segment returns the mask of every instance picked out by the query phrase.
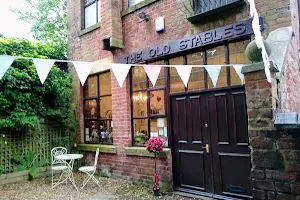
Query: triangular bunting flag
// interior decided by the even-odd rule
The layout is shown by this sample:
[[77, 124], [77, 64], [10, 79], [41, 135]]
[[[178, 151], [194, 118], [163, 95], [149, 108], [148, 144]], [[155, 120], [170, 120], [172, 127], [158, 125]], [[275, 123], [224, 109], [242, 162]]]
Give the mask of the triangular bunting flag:
[[177, 65], [179, 66], [175, 66], [176, 70], [177, 70], [178, 74], [186, 87], [187, 87], [187, 86], [189, 79], [191, 73], [192, 67], [187, 65]]
[[36, 59], [32, 59], [36, 69], [38, 75], [42, 84], [44, 84], [45, 81], [55, 61], [56, 60], [44, 59], [38, 59], [34, 58]]
[[244, 82], [244, 76], [241, 72], [243, 66], [246, 66], [244, 65], [233, 65], [233, 66], [235, 70], [242, 82]]
[[206, 65], [205, 68], [209, 75], [213, 83], [214, 87], [215, 87], [218, 80], [219, 75], [221, 70], [221, 64], [220, 66], [216, 65], [212, 66], [208, 65]]
[[126, 78], [129, 71], [131, 67], [131, 65], [125, 64], [111, 64], [111, 68], [115, 76], [120, 87], [122, 87], [123, 84], [125, 79]]
[[154, 87], [155, 85], [161, 70], [161, 66], [155, 65], [145, 65], [143, 66], [146, 73], [148, 77], [153, 85]]
[[91, 62], [73, 62], [75, 68], [78, 76], [82, 85], [83, 86], [87, 78], [95, 63]]
[[4, 75], [7, 71], [13, 62], [14, 61], [14, 57], [5, 55], [0, 55], [0, 80], [2, 79]]

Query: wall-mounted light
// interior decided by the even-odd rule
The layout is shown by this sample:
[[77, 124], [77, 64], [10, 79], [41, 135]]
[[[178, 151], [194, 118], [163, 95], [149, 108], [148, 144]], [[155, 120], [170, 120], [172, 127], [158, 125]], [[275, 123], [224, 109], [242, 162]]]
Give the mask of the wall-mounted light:
[[137, 16], [139, 17], [140, 21], [138, 22], [149, 21], [149, 17], [144, 11], [140, 11], [142, 12], [139, 12]]

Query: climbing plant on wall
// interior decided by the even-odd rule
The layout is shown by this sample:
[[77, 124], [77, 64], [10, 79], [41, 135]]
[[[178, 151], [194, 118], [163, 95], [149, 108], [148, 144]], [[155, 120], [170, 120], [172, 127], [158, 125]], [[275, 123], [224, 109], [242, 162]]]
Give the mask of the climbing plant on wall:
[[[12, 66], [0, 81], [0, 130], [13, 130], [34, 129], [39, 130], [42, 124], [53, 124], [70, 129], [74, 129], [76, 124], [73, 116], [72, 91], [72, 79], [71, 75], [55, 66], [54, 65], [44, 85], [41, 84], [32, 61], [19, 58], [14, 61]], [[22, 39], [16, 39], [1, 37], [0, 40], [0, 55], [5, 54], [14, 56], [40, 58], [45, 58], [60, 59], [64, 57], [63, 53], [58, 52], [50, 46], [36, 42], [32, 42]]]

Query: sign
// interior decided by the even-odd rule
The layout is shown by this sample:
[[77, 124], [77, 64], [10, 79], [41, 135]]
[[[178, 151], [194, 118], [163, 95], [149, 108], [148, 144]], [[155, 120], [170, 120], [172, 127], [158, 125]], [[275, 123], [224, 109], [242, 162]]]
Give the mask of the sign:
[[[200, 33], [197, 35], [189, 36], [179, 40], [171, 41], [169, 43], [152, 47], [130, 54], [123, 56], [117, 57], [117, 62], [121, 63], [132, 64], [144, 61], [156, 59], [162, 57], [173, 54], [183, 52], [189, 50], [196, 49], [204, 46], [222, 42], [238, 38], [245, 36], [253, 35], [252, 23], [252, 19], [247, 20], [243, 21], [233, 24], [221, 27], [215, 29]], [[260, 18], [260, 24], [263, 25], [263, 20], [264, 19]]]

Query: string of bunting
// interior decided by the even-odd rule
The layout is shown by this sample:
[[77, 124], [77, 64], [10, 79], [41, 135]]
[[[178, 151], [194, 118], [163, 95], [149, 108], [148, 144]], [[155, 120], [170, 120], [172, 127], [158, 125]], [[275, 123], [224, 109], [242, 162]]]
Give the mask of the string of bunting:
[[155, 85], [162, 67], [172, 67], [176, 68], [178, 74], [186, 87], [188, 83], [191, 72], [193, 67], [202, 67], [206, 70], [212, 81], [215, 87], [218, 79], [222, 66], [232, 66], [235, 70], [242, 82], [244, 77], [241, 71], [242, 67], [248, 64], [234, 64], [226, 65], [228, 64], [216, 65], [162, 65], [128, 64], [107, 63], [99, 62], [85, 62], [65, 60], [43, 59], [38, 58], [18, 57], [11, 56], [5, 55], [0, 55], [0, 81], [8, 70], [16, 58], [29, 59], [33, 61], [37, 73], [42, 84], [44, 83], [51, 69], [55, 62], [64, 62], [73, 63], [79, 79], [82, 85], [83, 86], [88, 76], [92, 69], [95, 64], [99, 64], [108, 66], [114, 74], [120, 87], [122, 87], [123, 84], [131, 67], [134, 66], [143, 66], [146, 73], [152, 84]]

